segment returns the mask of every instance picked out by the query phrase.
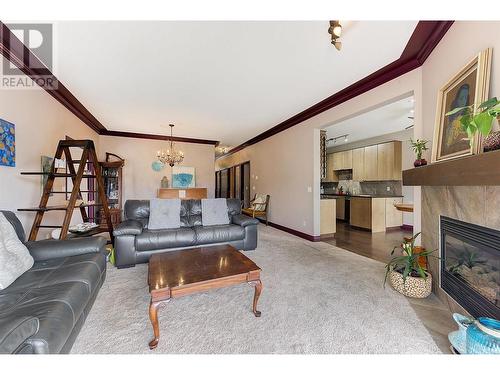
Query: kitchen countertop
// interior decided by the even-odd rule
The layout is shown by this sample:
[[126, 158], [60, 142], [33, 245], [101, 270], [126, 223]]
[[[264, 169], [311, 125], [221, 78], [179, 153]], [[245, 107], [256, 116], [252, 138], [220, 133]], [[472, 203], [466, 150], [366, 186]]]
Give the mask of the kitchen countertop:
[[321, 199], [328, 199], [349, 198], [353, 197], [360, 198], [401, 198], [404, 196], [402, 195], [387, 195], [367, 194], [352, 195], [344, 194], [321, 194]]

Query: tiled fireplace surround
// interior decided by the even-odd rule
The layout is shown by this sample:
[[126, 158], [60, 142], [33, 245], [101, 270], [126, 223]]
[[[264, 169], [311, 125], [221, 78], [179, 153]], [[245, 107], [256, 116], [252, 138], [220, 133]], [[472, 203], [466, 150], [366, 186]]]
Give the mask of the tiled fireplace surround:
[[[427, 249], [439, 249], [439, 216], [443, 215], [460, 220], [500, 230], [500, 186], [422, 186], [422, 245]], [[439, 260], [435, 258], [429, 258], [430, 270], [433, 276], [433, 289], [435, 293], [441, 301], [448, 305], [451, 311], [456, 312], [465, 313], [465, 311], [439, 287]]]

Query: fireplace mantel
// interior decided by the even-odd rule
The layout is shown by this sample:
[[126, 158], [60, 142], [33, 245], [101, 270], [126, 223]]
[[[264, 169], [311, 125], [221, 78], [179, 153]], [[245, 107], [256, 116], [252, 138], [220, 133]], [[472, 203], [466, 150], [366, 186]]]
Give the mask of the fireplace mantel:
[[411, 169], [403, 171], [403, 185], [408, 186], [500, 186], [500, 150], [453, 159], [448, 161], [437, 162], [426, 166]]

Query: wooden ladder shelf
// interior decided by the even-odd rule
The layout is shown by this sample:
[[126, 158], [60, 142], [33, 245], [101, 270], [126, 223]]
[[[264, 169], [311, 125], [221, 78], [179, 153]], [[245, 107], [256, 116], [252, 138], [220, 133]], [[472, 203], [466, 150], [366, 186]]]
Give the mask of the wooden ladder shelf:
[[[47, 175], [47, 180], [38, 207], [32, 208], [18, 209], [18, 211], [35, 211], [36, 215], [29, 236], [30, 241], [35, 241], [40, 228], [61, 228], [59, 239], [66, 239], [68, 236], [68, 232], [74, 209], [79, 208], [82, 218], [84, 222], [90, 222], [85, 208], [93, 206], [102, 206], [107, 226], [106, 228], [98, 227], [82, 235], [87, 236], [105, 232], [109, 232], [110, 237], [112, 244], [114, 241], [113, 230], [108, 203], [104, 188], [100, 165], [97, 158], [94, 144], [92, 140], [61, 140], [58, 144], [56, 152], [51, 167], [50, 172], [22, 172], [23, 175]], [[48, 206], [47, 204], [51, 193], [60, 193], [52, 191], [55, 179], [60, 177], [67, 178], [71, 178], [73, 186], [69, 200], [67, 205], [60, 205]], [[82, 192], [88, 192], [88, 190], [82, 191], [79, 186], [84, 178], [95, 178], [97, 187], [96, 191], [98, 195], [100, 204], [84, 204], [76, 206], [77, 199], [82, 199]], [[43, 217], [46, 212], [56, 210], [65, 211], [65, 214], [62, 225], [41, 225]], [[56, 159], [61, 159], [64, 153], [64, 155], [69, 173], [58, 173], [55, 169], [55, 163]], [[78, 148], [82, 149], [81, 159], [73, 160], [70, 148]], [[84, 174], [86, 164], [93, 164], [95, 172], [94, 175]], [[78, 164], [78, 170], [75, 169], [75, 164]]]

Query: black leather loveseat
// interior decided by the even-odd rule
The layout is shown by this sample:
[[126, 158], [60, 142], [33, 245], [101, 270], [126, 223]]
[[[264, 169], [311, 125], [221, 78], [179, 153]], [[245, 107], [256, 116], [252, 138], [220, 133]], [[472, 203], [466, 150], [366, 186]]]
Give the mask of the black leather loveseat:
[[27, 247], [35, 261], [34, 266], [6, 288], [0, 291], [0, 354], [13, 353], [48, 354], [69, 352], [82, 326], [105, 279], [106, 271], [105, 239], [99, 237], [83, 238], [59, 241], [55, 240], [31, 241], [25, 242], [25, 234], [22, 226], [13, 212], [1, 211], [14, 227], [19, 238]]
[[127, 200], [124, 207], [125, 221], [114, 228], [115, 244], [115, 257], [116, 265], [120, 268], [133, 266], [137, 263], [148, 262], [150, 256], [155, 253], [209, 245], [224, 244], [229, 244], [240, 250], [254, 250], [257, 245], [257, 228], [258, 220], [241, 214], [241, 204], [239, 199], [227, 199], [228, 213], [231, 224], [225, 225], [202, 226], [202, 209], [200, 200], [181, 200], [181, 227], [177, 229], [150, 230], [147, 228], [149, 217], [149, 200]]

